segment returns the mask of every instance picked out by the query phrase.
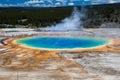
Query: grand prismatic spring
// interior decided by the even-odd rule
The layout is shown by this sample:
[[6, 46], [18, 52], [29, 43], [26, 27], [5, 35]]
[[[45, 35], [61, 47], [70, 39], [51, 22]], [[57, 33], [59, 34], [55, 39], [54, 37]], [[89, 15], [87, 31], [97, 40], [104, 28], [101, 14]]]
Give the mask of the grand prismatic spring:
[[55, 49], [53, 50], [57, 49], [61, 50], [62, 49], [68, 49], [66, 50], [73, 49], [77, 49], [88, 48], [92, 48], [104, 45], [109, 43], [109, 40], [105, 39], [97, 38], [91, 38], [77, 37], [33, 37], [31, 38], [26, 38], [15, 41], [15, 43], [24, 45], [25, 46], [34, 48], [38, 48], [51, 49]]

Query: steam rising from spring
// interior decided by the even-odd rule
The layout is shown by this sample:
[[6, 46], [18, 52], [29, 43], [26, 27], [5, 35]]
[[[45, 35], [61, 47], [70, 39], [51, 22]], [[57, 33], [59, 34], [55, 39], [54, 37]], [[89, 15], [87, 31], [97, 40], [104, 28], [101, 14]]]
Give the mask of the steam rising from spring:
[[71, 16], [66, 18], [65, 19], [61, 21], [62, 22], [55, 25], [49, 26], [46, 28], [41, 29], [47, 31], [49, 31], [47, 30], [52, 31], [66, 31], [77, 30], [81, 30], [83, 28], [81, 19], [84, 17], [84, 14], [83, 14], [75, 7], [73, 11]]

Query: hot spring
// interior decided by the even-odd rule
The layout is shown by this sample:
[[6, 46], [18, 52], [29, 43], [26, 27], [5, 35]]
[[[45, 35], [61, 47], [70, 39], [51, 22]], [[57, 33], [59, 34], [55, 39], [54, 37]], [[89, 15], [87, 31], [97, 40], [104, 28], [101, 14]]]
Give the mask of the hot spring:
[[25, 38], [16, 40], [15, 43], [26, 46], [27, 47], [29, 47], [39, 49], [50, 49], [55, 50], [59, 49], [60, 50], [64, 49], [64, 50], [68, 49], [66, 50], [71, 49], [69, 50], [74, 49], [82, 49], [93, 48], [97, 47], [102, 46], [109, 43], [109, 40], [108, 39], [98, 38], [94, 38], [78, 37], [31, 37], [29, 38]]

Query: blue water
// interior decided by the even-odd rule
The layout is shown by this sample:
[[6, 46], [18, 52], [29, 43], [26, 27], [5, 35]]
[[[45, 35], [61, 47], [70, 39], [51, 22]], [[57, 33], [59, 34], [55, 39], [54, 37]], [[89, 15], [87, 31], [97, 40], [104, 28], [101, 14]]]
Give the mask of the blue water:
[[87, 38], [73, 37], [31, 37], [33, 38], [28, 38], [22, 39], [15, 41], [19, 44], [22, 44], [29, 47], [38, 48], [54, 49], [67, 49], [82, 48], [90, 48], [100, 46], [108, 43], [110, 41], [106, 39], [96, 38]]

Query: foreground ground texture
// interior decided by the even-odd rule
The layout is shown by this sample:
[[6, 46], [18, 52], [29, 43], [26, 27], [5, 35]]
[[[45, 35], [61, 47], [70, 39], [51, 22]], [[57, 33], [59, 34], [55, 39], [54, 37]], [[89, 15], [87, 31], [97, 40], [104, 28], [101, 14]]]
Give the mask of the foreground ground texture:
[[[38, 32], [31, 30], [24, 31], [19, 29], [17, 29], [19, 30], [14, 32], [3, 30], [1, 30], [0, 35], [1, 44], [0, 45], [0, 80], [120, 80], [120, 29], [108, 29], [102, 28], [104, 29], [87, 29], [80, 31], [57, 32]], [[55, 51], [43, 50], [39, 50], [21, 47], [17, 45], [11, 44], [11, 41], [19, 38], [29, 36], [27, 35], [32, 36], [74, 36], [78, 37], [83, 36], [96, 37], [109, 38], [113, 40], [113, 44], [109, 45], [107, 45], [98, 49], [92, 49], [81, 51]], [[4, 44], [1, 43], [5, 42], [4, 43]]]

